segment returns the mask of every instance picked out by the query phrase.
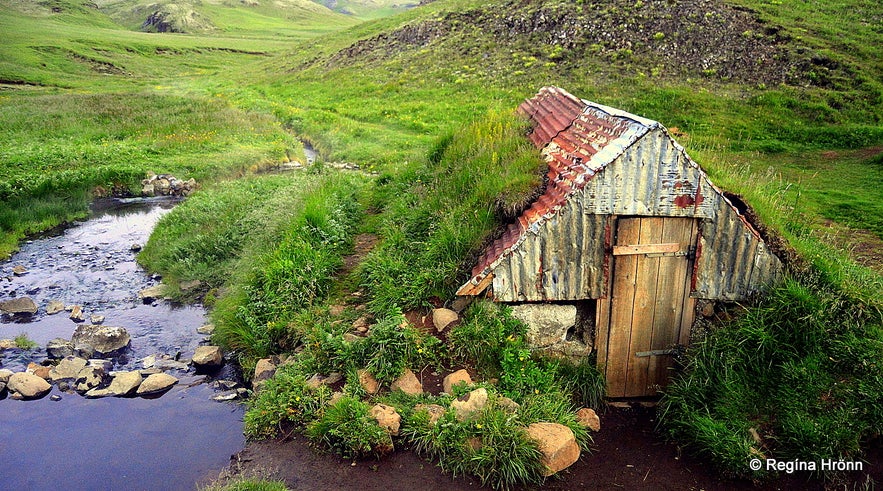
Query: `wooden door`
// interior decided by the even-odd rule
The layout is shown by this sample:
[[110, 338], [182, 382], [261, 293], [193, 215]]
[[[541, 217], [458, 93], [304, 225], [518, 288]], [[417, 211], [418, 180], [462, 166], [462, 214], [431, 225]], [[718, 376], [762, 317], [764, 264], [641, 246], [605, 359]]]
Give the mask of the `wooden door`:
[[599, 326], [608, 326], [599, 330], [598, 361], [606, 376], [609, 397], [635, 397], [656, 395], [659, 389], [667, 385], [669, 368], [673, 365], [672, 351], [677, 345], [688, 345], [695, 303], [689, 296], [694, 247], [696, 242], [697, 220], [690, 218], [646, 217], [616, 219], [609, 296], [599, 310]]

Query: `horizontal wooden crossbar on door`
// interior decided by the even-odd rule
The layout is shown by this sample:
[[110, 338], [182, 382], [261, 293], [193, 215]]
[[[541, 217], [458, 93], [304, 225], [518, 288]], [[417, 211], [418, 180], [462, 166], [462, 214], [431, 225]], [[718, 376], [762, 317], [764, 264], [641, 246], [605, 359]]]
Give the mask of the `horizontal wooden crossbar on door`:
[[676, 253], [681, 252], [682, 245], [678, 243], [661, 243], [657, 244], [647, 244], [625, 245], [614, 246], [612, 253], [615, 256], [646, 254], [655, 254]]

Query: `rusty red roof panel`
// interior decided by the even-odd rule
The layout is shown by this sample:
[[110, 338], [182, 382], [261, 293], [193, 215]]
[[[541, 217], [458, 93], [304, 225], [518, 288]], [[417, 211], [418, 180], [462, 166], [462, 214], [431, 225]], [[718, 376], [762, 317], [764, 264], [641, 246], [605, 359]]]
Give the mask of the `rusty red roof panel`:
[[520, 242], [524, 234], [535, 224], [559, 210], [574, 191], [583, 188], [592, 177], [610, 161], [592, 163], [593, 157], [603, 150], [609, 143], [618, 139], [636, 122], [612, 115], [583, 101], [562, 89], [555, 87], [544, 87], [536, 96], [523, 102], [518, 108], [518, 113], [529, 119], [532, 124], [532, 130], [528, 137], [535, 146], [542, 149], [549, 166], [546, 190], [516, 221], [508, 226], [506, 232], [498, 239], [489, 245], [473, 270], [472, 283], [482, 280], [490, 266]]

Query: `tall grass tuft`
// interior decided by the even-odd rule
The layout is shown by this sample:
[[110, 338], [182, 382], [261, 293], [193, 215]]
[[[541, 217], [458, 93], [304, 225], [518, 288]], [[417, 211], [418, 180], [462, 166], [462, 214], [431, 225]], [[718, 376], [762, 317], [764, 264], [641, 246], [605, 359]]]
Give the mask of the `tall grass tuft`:
[[542, 184], [543, 164], [536, 150], [525, 137], [525, 124], [510, 113], [493, 113], [454, 134], [443, 136], [430, 154], [430, 164], [422, 171], [408, 172], [387, 180], [385, 185], [396, 191], [389, 193], [382, 226], [383, 244], [370, 255], [366, 263], [364, 284], [371, 294], [370, 309], [381, 316], [403, 309], [426, 306], [431, 297], [449, 298], [464, 276], [470, 258], [499, 224], [528, 201]]
[[880, 304], [867, 303], [847, 294], [823, 272], [816, 270], [788, 279], [757, 304], [746, 308], [737, 320], [715, 330], [688, 351], [686, 371], [669, 387], [663, 399], [661, 425], [670, 437], [705, 455], [726, 473], [743, 476], [752, 474], [746, 463], [755, 456], [808, 460], [860, 458], [863, 441], [883, 432], [883, 419], [878, 408], [883, 404], [883, 322]]

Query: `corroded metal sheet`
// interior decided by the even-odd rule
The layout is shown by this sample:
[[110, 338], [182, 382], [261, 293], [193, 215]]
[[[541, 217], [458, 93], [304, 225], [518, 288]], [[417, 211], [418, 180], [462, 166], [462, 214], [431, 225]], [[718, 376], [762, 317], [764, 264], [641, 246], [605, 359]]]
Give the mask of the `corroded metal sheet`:
[[540, 223], [535, 230], [525, 234], [524, 240], [517, 245], [510, 254], [505, 254], [492, 270], [494, 276], [493, 289], [495, 300], [508, 302], [521, 301], [572, 300], [600, 297], [604, 292], [605, 229], [607, 217], [600, 215], [590, 215], [574, 212], [571, 205], [566, 205], [557, 215]]
[[699, 252], [696, 262], [694, 284], [692, 296], [698, 298], [729, 300], [740, 300], [762, 291], [768, 286], [781, 280], [783, 267], [781, 262], [768, 248], [756, 232], [735, 209], [722, 196], [718, 203], [718, 209], [714, 219], [703, 220], [701, 226]]

